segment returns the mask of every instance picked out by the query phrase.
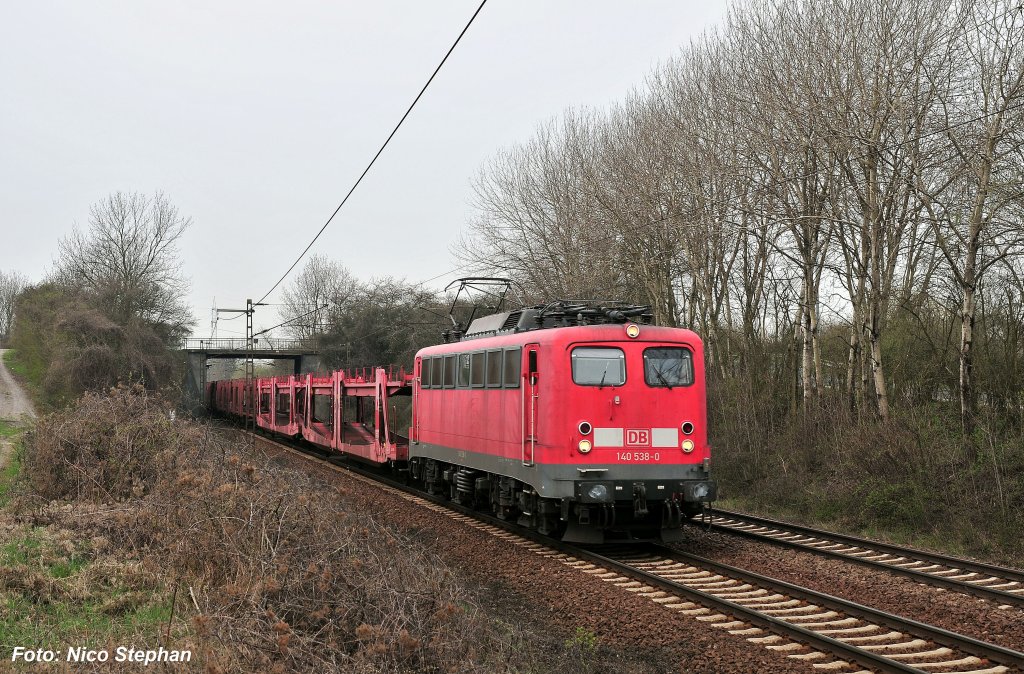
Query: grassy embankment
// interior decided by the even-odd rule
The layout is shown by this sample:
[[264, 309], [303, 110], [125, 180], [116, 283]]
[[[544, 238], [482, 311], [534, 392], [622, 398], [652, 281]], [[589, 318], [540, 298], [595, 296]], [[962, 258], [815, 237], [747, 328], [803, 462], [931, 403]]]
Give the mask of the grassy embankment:
[[30, 648], [50, 648], [72, 646], [101, 648], [108, 644], [144, 644], [166, 627], [170, 616], [170, 595], [160, 577], [126, 559], [102, 539], [80, 537], [78, 531], [43, 517], [27, 516], [11, 503], [27, 497], [20, 479], [24, 456], [24, 435], [29, 429], [13, 422], [0, 420], [0, 441], [12, 445], [0, 470], [0, 564], [0, 653], [8, 659], [14, 646]]
[[[156, 635], [167, 634], [172, 592], [158, 574], [144, 568], [137, 560], [129, 559], [102, 537], [84, 536], [72, 523], [48, 514], [24, 483], [25, 435], [32, 430], [23, 422], [0, 420], [0, 441], [9, 444], [0, 473], [0, 573], [0, 651], [7, 658], [13, 647], [61, 649], [70, 646], [101, 648], [111, 644], [160, 646]], [[52, 408], [44, 393], [45, 362], [22, 357], [20, 352], [9, 349], [3, 353], [4, 363], [26, 391], [38, 410]], [[171, 637], [185, 633], [186, 626], [176, 625]], [[69, 510], [71, 506], [51, 504]]]

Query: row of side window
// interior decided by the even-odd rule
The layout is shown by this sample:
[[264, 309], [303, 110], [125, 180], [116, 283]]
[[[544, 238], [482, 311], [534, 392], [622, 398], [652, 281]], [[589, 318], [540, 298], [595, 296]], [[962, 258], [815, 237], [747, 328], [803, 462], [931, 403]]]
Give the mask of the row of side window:
[[421, 389], [519, 388], [520, 384], [522, 348], [517, 347], [428, 357], [423, 357], [421, 365]]

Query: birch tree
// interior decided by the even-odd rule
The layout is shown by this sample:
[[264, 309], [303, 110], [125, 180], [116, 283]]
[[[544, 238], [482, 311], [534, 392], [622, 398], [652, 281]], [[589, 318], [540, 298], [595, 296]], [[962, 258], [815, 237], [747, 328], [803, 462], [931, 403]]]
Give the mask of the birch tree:
[[1019, 207], [1024, 181], [1024, 49], [1024, 12], [1019, 3], [1002, 0], [974, 0], [960, 4], [946, 53], [929, 66], [928, 74], [940, 96], [933, 133], [943, 138], [942, 167], [928, 176], [921, 171], [914, 182], [929, 214], [937, 242], [962, 299], [960, 306], [959, 391], [962, 430], [966, 437], [973, 432], [977, 410], [974, 376], [974, 336], [979, 288], [990, 268], [1007, 256], [1019, 254], [1022, 242]]

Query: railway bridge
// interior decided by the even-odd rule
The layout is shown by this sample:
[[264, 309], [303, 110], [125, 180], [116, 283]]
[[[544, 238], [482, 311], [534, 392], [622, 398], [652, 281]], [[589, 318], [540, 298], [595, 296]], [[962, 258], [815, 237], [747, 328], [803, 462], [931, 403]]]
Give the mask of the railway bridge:
[[260, 336], [251, 339], [241, 338], [189, 338], [182, 341], [181, 348], [186, 360], [184, 395], [186, 406], [197, 409], [203, 405], [203, 392], [209, 377], [208, 370], [218, 361], [291, 360], [293, 364], [293, 375], [315, 372], [320, 369], [320, 352], [317, 344], [313, 340], [285, 339]]

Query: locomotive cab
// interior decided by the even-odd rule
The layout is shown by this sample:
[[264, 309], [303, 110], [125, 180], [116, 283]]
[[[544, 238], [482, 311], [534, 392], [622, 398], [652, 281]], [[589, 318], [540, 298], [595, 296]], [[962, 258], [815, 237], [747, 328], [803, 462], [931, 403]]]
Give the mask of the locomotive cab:
[[596, 519], [606, 524], [602, 532], [606, 536], [678, 538], [680, 521], [696, 514], [716, 496], [716, 485], [710, 478], [703, 377], [701, 344], [692, 332], [631, 324], [594, 334], [592, 339], [579, 339], [551, 352], [552, 358], [568, 361], [567, 380], [550, 395], [565, 402], [551, 420], [568, 429], [563, 451], [568, 454], [567, 467], [559, 478], [572, 481], [573, 497], [565, 534], [567, 540], [593, 541], [598, 537], [590, 522]]

